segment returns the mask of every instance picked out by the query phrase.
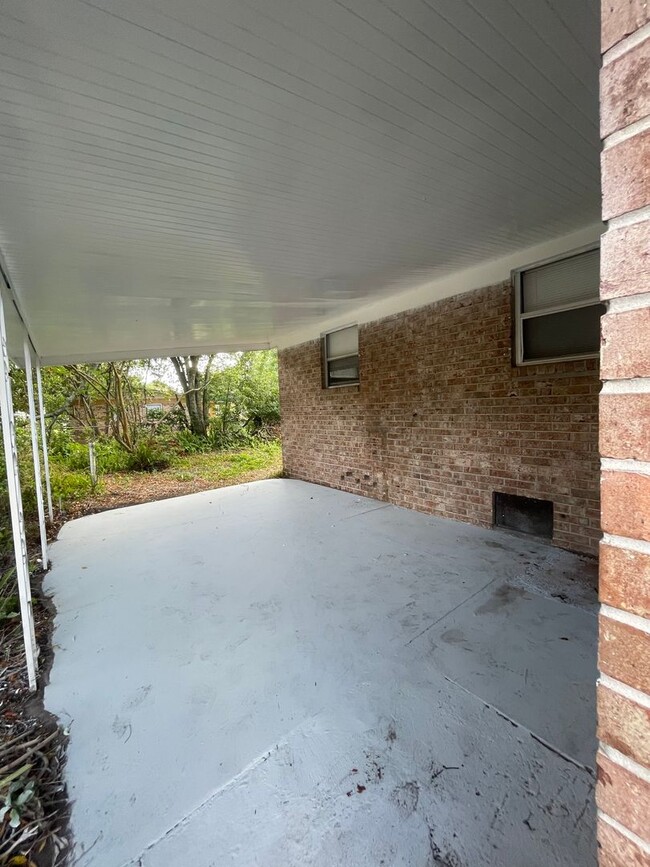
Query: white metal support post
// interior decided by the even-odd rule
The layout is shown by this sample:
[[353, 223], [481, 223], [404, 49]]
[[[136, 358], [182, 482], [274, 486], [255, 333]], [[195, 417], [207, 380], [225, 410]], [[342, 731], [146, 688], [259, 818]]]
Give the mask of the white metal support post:
[[45, 522], [45, 517], [42, 484], [37, 422], [34, 395], [32, 361], [31, 351], [28, 338], [24, 338], [24, 356], [30, 426], [31, 441], [34, 470], [34, 475], [39, 523], [42, 558], [42, 567], [45, 571], [48, 567], [47, 534]]
[[41, 446], [43, 458], [43, 463], [49, 520], [53, 521], [54, 516], [53, 513], [52, 496], [48, 452], [46, 430], [41, 369], [38, 359], [36, 362], [36, 373], [38, 397], [39, 412], [41, 439]]
[[29, 569], [20, 483], [10, 375], [3, 301], [0, 294], [0, 408], [13, 536], [23, 635], [26, 657], [29, 686], [31, 690], [36, 690], [37, 658], [37, 646], [35, 637]]

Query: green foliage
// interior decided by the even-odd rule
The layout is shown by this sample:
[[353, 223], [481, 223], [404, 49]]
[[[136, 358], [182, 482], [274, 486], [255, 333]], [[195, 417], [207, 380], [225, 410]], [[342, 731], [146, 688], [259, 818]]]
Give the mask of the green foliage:
[[[95, 441], [95, 452], [97, 468], [100, 474], [127, 471], [149, 471], [166, 467], [174, 450], [174, 445], [170, 438], [169, 429], [158, 431], [156, 436], [142, 434], [130, 453], [114, 439], [105, 437]], [[73, 441], [68, 432], [57, 431], [52, 438], [53, 444], [51, 452], [58, 460], [59, 467], [79, 473], [89, 473], [89, 449], [87, 444]]]
[[173, 463], [173, 477], [181, 481], [185, 481], [198, 476], [204, 480], [219, 484], [226, 480], [235, 479], [253, 471], [264, 470], [269, 471], [269, 475], [281, 475], [282, 461], [281, 443], [277, 440], [265, 442], [256, 441], [247, 448], [228, 451], [209, 451], [202, 454], [197, 453], [176, 458]]
[[261, 442], [247, 449], [230, 453], [223, 456], [223, 465], [222, 478], [232, 478], [245, 472], [263, 469], [275, 460], [281, 457], [281, 444], [277, 441]]
[[73, 439], [70, 431], [67, 425], [59, 425], [51, 430], [48, 437], [48, 452], [51, 459], [62, 458], [66, 458], [76, 443]]
[[[50, 452], [51, 483], [53, 500], [64, 508], [88, 495], [93, 490], [89, 472], [88, 447], [74, 441], [66, 430], [59, 430], [51, 437], [53, 448]], [[17, 424], [16, 431], [20, 469], [23, 508], [27, 519], [34, 518], [37, 511], [36, 492], [32, 459], [29, 426]], [[4, 462], [0, 462], [4, 489], [6, 493], [6, 479], [4, 475]]]
[[97, 467], [99, 473], [111, 473], [123, 470], [128, 469], [129, 465], [129, 453], [118, 443], [112, 439], [102, 439], [95, 442], [95, 451]]
[[51, 467], [51, 483], [53, 500], [58, 506], [60, 502], [63, 508], [72, 503], [80, 500], [89, 495], [93, 487], [89, 472], [71, 471], [53, 463]]
[[[129, 469], [131, 455], [118, 443], [114, 439], [104, 438], [95, 442], [95, 452], [97, 468], [99, 473], [111, 473]], [[88, 445], [75, 444], [74, 449], [66, 462], [67, 468], [89, 471], [89, 452]]]
[[[42, 373], [43, 397], [45, 412], [49, 415], [58, 411], [64, 404], [70, 393], [70, 374], [68, 368], [60, 366], [43, 368]], [[24, 411], [28, 410], [25, 371], [14, 367], [11, 372], [14, 407], [16, 411]]]
[[145, 425], [149, 427], [150, 430], [155, 432], [156, 437], [167, 434], [171, 431], [183, 431], [187, 429], [187, 422], [185, 413], [181, 405], [172, 409], [154, 410], [149, 410], [146, 415]]
[[[15, 578], [16, 572], [15, 567], [10, 567], [4, 571], [0, 577], [0, 624], [4, 621], [17, 618], [20, 610], [19, 598], [15, 590]], [[3, 538], [2, 543], [8, 545], [10, 540]]]
[[[11, 781], [7, 788], [3, 804], [0, 808], [0, 823], [4, 820], [7, 814], [9, 817], [9, 827], [16, 828], [20, 825], [23, 812], [25, 808], [34, 796], [35, 782], [32, 780], [26, 781], [22, 779]], [[0, 785], [5, 782], [7, 778], [0, 782]], [[26, 766], [28, 770], [30, 766]]]
[[[36, 513], [37, 505], [31, 447], [31, 438], [29, 425], [17, 418], [15, 427], [16, 433], [16, 440], [20, 469], [23, 511], [27, 520]], [[9, 505], [5, 463], [0, 456], [0, 523], [10, 530]]]
[[0, 595], [0, 625], [3, 621], [18, 618], [20, 610], [19, 598], [17, 594], [8, 594], [6, 595]]
[[179, 451], [186, 454], [198, 454], [213, 450], [213, 443], [209, 437], [201, 437], [193, 433], [190, 430], [186, 429], [178, 432], [176, 436], [176, 441]]
[[127, 455], [127, 469], [131, 471], [143, 471], [150, 472], [167, 468], [171, 463], [170, 455], [163, 450], [158, 442], [152, 439], [146, 440], [143, 439], [138, 442], [132, 452]]
[[277, 354], [275, 350], [241, 352], [234, 364], [216, 371], [211, 380], [210, 393], [215, 406], [215, 419], [212, 432], [213, 442], [216, 447], [226, 447], [247, 441], [252, 436], [262, 436], [280, 419]]
[[88, 471], [89, 465], [89, 450], [86, 444], [74, 442], [70, 442], [67, 446], [65, 454], [61, 456], [61, 464], [70, 470], [79, 472]]

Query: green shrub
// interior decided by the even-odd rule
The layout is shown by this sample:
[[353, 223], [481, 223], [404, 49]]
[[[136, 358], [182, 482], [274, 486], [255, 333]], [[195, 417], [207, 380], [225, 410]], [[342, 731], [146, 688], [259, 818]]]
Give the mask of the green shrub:
[[[107, 438], [95, 441], [95, 453], [98, 472], [103, 473], [118, 472], [129, 468], [129, 454], [117, 441], [111, 438]], [[59, 439], [57, 443], [57, 448], [53, 453], [68, 470], [89, 472], [89, 448], [87, 444]]]
[[62, 462], [66, 468], [72, 471], [84, 471], [88, 472], [89, 468], [89, 455], [88, 446], [77, 442], [72, 442], [67, 445], [65, 455], [60, 456]]
[[51, 458], [67, 458], [71, 451], [79, 444], [74, 441], [69, 430], [66, 426], [61, 427], [57, 426], [49, 432], [48, 439], [48, 452]]
[[210, 430], [209, 439], [212, 449], [217, 450], [225, 450], [243, 448], [255, 441], [253, 436], [246, 427], [239, 426], [225, 429], [214, 427]]
[[95, 446], [97, 468], [100, 473], [110, 473], [122, 471], [128, 469], [130, 456], [128, 452], [118, 443], [113, 439], [98, 440]]
[[175, 439], [179, 451], [186, 454], [194, 454], [203, 453], [212, 450], [213, 446], [208, 438], [199, 436], [186, 429], [177, 433]]
[[51, 476], [52, 496], [57, 505], [60, 501], [64, 507], [71, 503], [82, 499], [90, 494], [93, 486], [90, 477], [88, 473], [76, 471], [70, 471], [54, 463], [51, 468]]
[[142, 471], [151, 472], [169, 467], [170, 463], [170, 458], [168, 454], [162, 450], [161, 446], [156, 441], [141, 440], [132, 452], [128, 454], [128, 458], [127, 469], [133, 471]]

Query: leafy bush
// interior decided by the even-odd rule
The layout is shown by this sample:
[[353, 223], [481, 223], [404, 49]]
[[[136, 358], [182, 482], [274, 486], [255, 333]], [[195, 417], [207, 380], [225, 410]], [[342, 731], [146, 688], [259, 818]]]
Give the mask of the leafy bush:
[[76, 471], [70, 471], [54, 463], [51, 467], [51, 482], [53, 499], [58, 505], [59, 501], [64, 507], [71, 503], [82, 499], [90, 494], [92, 490], [92, 482], [88, 473]]
[[145, 426], [151, 429], [155, 428], [156, 432], [187, 430], [187, 420], [185, 412], [181, 406], [177, 406], [173, 409], [153, 410], [148, 410], [146, 414]]
[[227, 448], [248, 443], [253, 436], [257, 437], [270, 426], [277, 425], [280, 417], [277, 353], [273, 350], [241, 352], [235, 363], [215, 372], [210, 383], [210, 396], [214, 402], [216, 415], [212, 425], [213, 448]]
[[[17, 420], [15, 429], [19, 463], [22, 494], [22, 503], [25, 517], [28, 521], [37, 512], [36, 494], [31, 446], [31, 437], [29, 425]], [[6, 525], [10, 527], [8, 492], [4, 456], [0, 448], [0, 488], [2, 500], [2, 510], [6, 517]]]
[[137, 444], [134, 450], [127, 455], [127, 469], [133, 471], [142, 471], [151, 472], [169, 467], [171, 461], [168, 453], [162, 450], [161, 445], [155, 441], [151, 440], [141, 440]]
[[128, 469], [130, 456], [128, 452], [118, 443], [113, 439], [104, 439], [96, 442], [95, 447], [95, 452], [98, 471], [101, 473], [109, 473], [122, 471]]
[[[54, 431], [51, 440], [50, 455], [59, 460], [60, 464], [73, 471], [89, 471], [89, 445], [72, 440], [67, 431]], [[97, 467], [99, 473], [118, 472], [129, 468], [129, 453], [117, 442], [111, 438], [106, 438], [95, 441], [95, 451]]]
[[175, 438], [178, 450], [186, 454], [197, 454], [209, 451], [214, 447], [208, 437], [201, 437], [193, 433], [190, 430], [186, 429], [177, 433]]
[[67, 458], [70, 453], [78, 444], [72, 437], [70, 430], [66, 424], [62, 423], [55, 427], [49, 432], [48, 439], [48, 452], [51, 458]]
[[72, 471], [88, 471], [89, 467], [89, 453], [88, 446], [83, 443], [72, 442], [67, 445], [65, 455], [60, 456], [61, 462], [65, 467]]

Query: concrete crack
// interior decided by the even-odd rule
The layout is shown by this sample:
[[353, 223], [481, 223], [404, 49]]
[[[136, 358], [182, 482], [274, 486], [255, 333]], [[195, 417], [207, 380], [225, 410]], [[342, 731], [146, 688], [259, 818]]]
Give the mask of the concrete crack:
[[420, 632], [408, 641], [404, 646], [408, 646], [446, 618], [475, 597], [496, 581], [501, 581], [501, 578], [493, 578], [483, 586], [460, 602], [436, 620], [429, 624]]
[[145, 847], [139, 855], [122, 864], [121, 867], [144, 867], [143, 857], [160, 843], [173, 835], [188, 824], [196, 814], [217, 797], [239, 783], [242, 779], [268, 760], [272, 755], [288, 744], [288, 736], [275, 744], [273, 748], [264, 752], [243, 768], [240, 772], [210, 793], [204, 800]]
[[384, 509], [389, 508], [391, 504], [385, 504], [374, 507], [368, 509], [361, 512], [346, 516], [340, 519], [340, 521], [345, 521], [350, 520], [375, 511]]
[[526, 726], [511, 717], [487, 701], [448, 676], [443, 675], [444, 679], [449, 683], [457, 687], [483, 704], [504, 720], [514, 726], [519, 727], [528, 733], [536, 742], [556, 755], [560, 758], [581, 770], [586, 772], [593, 777], [596, 771], [593, 768], [578, 761], [533, 732]]

